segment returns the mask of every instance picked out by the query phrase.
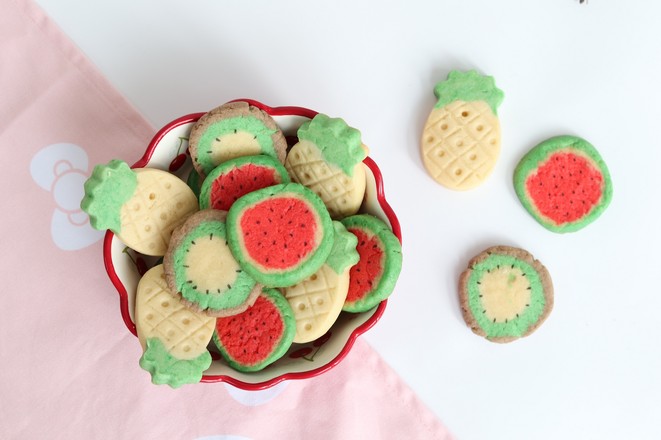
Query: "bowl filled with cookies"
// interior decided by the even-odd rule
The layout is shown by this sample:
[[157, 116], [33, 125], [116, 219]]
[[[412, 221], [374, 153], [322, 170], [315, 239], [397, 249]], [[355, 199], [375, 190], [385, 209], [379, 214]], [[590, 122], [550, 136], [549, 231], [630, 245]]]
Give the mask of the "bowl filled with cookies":
[[284, 380], [309, 378], [324, 373], [339, 363], [350, 351], [356, 339], [374, 325], [384, 313], [388, 296], [393, 292], [402, 264], [401, 231], [397, 217], [385, 198], [382, 175], [362, 141], [361, 133], [343, 120], [300, 107], [270, 107], [254, 100], [242, 99], [226, 103], [210, 111], [182, 116], [163, 127], [149, 144], [142, 158], [131, 166], [120, 159], [96, 166], [86, 184], [81, 207], [88, 213], [92, 226], [106, 232], [103, 249], [106, 272], [119, 294], [121, 315], [129, 331], [136, 335], [143, 352], [137, 363], [151, 375], [151, 382], [175, 387], [198, 382], [225, 382], [246, 390], [265, 389]]

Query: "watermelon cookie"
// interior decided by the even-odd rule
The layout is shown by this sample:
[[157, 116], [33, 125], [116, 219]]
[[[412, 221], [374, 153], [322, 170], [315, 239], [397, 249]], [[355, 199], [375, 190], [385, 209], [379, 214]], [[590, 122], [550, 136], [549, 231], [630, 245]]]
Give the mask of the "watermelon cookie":
[[313, 119], [302, 124], [298, 131], [298, 142], [290, 149], [285, 162], [285, 166], [291, 175], [293, 181], [303, 184], [317, 194], [324, 202], [333, 219], [339, 219], [356, 213], [360, 207], [365, 193], [366, 178], [362, 162], [367, 153], [361, 142], [361, 135], [359, 131], [350, 127], [341, 118], [330, 118], [323, 114], [317, 114]]
[[360, 214], [345, 218], [341, 221], [348, 231], [357, 237], [357, 249], [359, 256], [359, 262], [350, 269], [350, 284], [343, 310], [350, 312], [363, 312], [370, 309], [386, 298], [392, 293], [402, 265], [402, 255], [400, 242], [387, 225], [376, 217], [368, 214]]
[[295, 285], [281, 290], [291, 306], [296, 320], [296, 335], [294, 339], [294, 343], [304, 343], [312, 341], [324, 335], [334, 323], [341, 311], [348, 293], [350, 277], [350, 268], [359, 261], [359, 256], [356, 250], [357, 240], [356, 236], [348, 232], [341, 222], [334, 221], [335, 237], [331, 253], [323, 266], [310, 277]]
[[551, 312], [553, 305], [553, 288], [550, 276], [546, 268], [529, 253], [522, 249], [504, 246], [495, 246], [487, 249], [475, 257], [468, 264], [468, 268], [460, 275], [459, 288], [460, 302], [464, 319], [473, 332], [495, 342], [508, 342], [529, 335], [541, 325]]
[[332, 221], [321, 199], [310, 190], [300, 184], [290, 183], [276, 185], [251, 192], [238, 199], [230, 208], [227, 218], [227, 235], [230, 249], [244, 270], [258, 282], [268, 287], [286, 287], [297, 283], [316, 272], [327, 259], [333, 244], [333, 230]]
[[287, 145], [285, 137], [272, 118], [268, 114], [257, 107], [242, 101], [226, 103], [212, 110], [201, 117], [192, 127], [189, 138], [189, 149], [195, 169], [204, 177], [219, 164], [230, 159], [242, 156], [263, 154], [271, 156], [283, 163], [285, 159]]
[[549, 230], [560, 233], [577, 231], [598, 218], [610, 203], [612, 196], [612, 184], [607, 166], [595, 148], [585, 140], [572, 136], [559, 136], [547, 140], [536, 146], [521, 159], [514, 172], [514, 188], [521, 202], [528, 212], [541, 224]]
[[135, 310], [135, 322], [138, 337], [144, 352], [140, 360], [140, 366], [151, 374], [153, 384], [167, 384], [174, 388], [190, 383], [196, 383], [201, 380], [203, 372], [210, 366], [212, 359], [207, 347], [213, 335], [215, 319], [192, 311], [171, 294], [167, 286], [162, 265], [157, 265], [148, 271], [140, 280], [137, 288]]
[[163, 263], [169, 288], [173, 292], [181, 296], [182, 300], [192, 308], [211, 316], [228, 316], [241, 312], [254, 302], [261, 289], [252, 278], [243, 271], [232, 255], [227, 244], [225, 222], [226, 212], [209, 209], [192, 214], [173, 234], [168, 251], [165, 255]]
[[437, 84], [434, 91], [438, 101], [427, 119], [421, 140], [422, 159], [425, 167], [434, 180], [450, 189], [467, 190], [480, 185], [491, 173], [499, 157], [501, 137], [497, 109], [503, 99], [503, 92], [495, 86], [493, 77], [481, 75], [475, 71], [461, 72], [452, 70], [446, 80]]
[[255, 190], [282, 183], [290, 183], [290, 177], [282, 164], [272, 157], [263, 155], [245, 156], [231, 159], [220, 164], [210, 172], [200, 188], [200, 209], [212, 208], [227, 211], [238, 198]]
[[158, 169], [144, 168], [131, 169], [124, 161], [112, 160], [106, 165], [97, 165], [84, 185], [85, 195], [81, 202], [81, 209], [89, 215], [91, 225], [98, 230], [108, 229], [114, 232], [122, 242], [136, 251], [146, 255], [161, 256], [166, 252], [172, 230], [189, 215], [198, 210], [198, 202], [192, 190], [183, 181], [172, 174]]
[[274, 289], [265, 288], [252, 306], [242, 313], [228, 317], [218, 318], [213, 336], [213, 341], [228, 364], [237, 370], [245, 372], [259, 371], [283, 356], [291, 345], [295, 332], [295, 319], [291, 308], [281, 293]]

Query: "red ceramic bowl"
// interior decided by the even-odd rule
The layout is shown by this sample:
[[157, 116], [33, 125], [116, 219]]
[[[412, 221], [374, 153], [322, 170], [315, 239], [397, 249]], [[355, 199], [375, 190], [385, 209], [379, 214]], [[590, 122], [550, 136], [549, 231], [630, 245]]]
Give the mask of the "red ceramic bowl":
[[[372, 327], [384, 313], [387, 301], [383, 301], [376, 307], [364, 313], [352, 314], [343, 312], [327, 334], [315, 341], [304, 344], [294, 344], [283, 357], [262, 371], [251, 373], [242, 373], [229, 368], [211, 346], [213, 362], [202, 378], [202, 382], [226, 382], [244, 390], [258, 390], [270, 387], [284, 380], [309, 378], [328, 371], [340, 362], [350, 351], [357, 337]], [[141, 275], [149, 268], [157, 264], [159, 259], [138, 254], [124, 245], [112, 232], [107, 232], [103, 249], [105, 266], [109, 277], [119, 293], [121, 315], [129, 331], [136, 334], [133, 314], [137, 285]], [[168, 170], [185, 181], [192, 168], [190, 157], [186, 154], [188, 145], [188, 136], [193, 125], [204, 113], [197, 113], [178, 118], [161, 129], [150, 142], [143, 156], [133, 167], [148, 167]], [[366, 170], [366, 195], [361, 211], [375, 215], [386, 222], [401, 241], [401, 232], [398, 220], [385, 198], [382, 176], [375, 162], [368, 156], [363, 163]], [[270, 114], [288, 138], [295, 141], [296, 132], [303, 122], [314, 117], [318, 112], [299, 107], [269, 107], [253, 100], [245, 100]]]

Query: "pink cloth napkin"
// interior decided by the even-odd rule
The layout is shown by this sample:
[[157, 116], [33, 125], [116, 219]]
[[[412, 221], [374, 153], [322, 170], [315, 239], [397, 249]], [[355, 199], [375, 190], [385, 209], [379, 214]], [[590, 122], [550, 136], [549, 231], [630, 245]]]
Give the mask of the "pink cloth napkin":
[[451, 439], [449, 431], [365, 342], [359, 339], [350, 355], [338, 367], [315, 379], [285, 382], [262, 392], [245, 392], [221, 383], [188, 385], [176, 390], [151, 384], [149, 374], [139, 368], [140, 346], [120, 319], [118, 296], [104, 272], [101, 251], [101, 233], [91, 229], [86, 216], [79, 209], [83, 183], [94, 165], [117, 157], [132, 162], [138, 159], [155, 130], [124, 100], [36, 5], [28, 1], [0, 0], [0, 151], [3, 157], [2, 179], [3, 205], [0, 228], [2, 284], [0, 332], [0, 438], [103, 438], [271, 439], [276, 438], [301, 439]]

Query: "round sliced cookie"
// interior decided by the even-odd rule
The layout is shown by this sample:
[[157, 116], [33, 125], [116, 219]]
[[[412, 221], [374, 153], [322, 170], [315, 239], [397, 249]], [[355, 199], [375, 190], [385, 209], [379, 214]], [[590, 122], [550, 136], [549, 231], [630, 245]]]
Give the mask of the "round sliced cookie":
[[385, 223], [376, 217], [368, 214], [360, 214], [345, 218], [341, 221], [348, 231], [357, 237], [357, 244], [356, 249], [359, 255], [359, 262], [350, 269], [350, 284], [343, 310], [356, 313], [367, 311], [385, 299], [392, 293], [402, 267], [402, 255], [401, 244], [399, 240]]
[[459, 190], [467, 190], [478, 186], [484, 182], [491, 173], [500, 154], [501, 132], [497, 109], [503, 99], [503, 92], [495, 86], [494, 77], [482, 75], [475, 71], [461, 72], [452, 70], [447, 78], [436, 85], [434, 92], [438, 100], [425, 123], [421, 140], [421, 151], [424, 166], [435, 181], [450, 189]]
[[91, 225], [98, 230], [108, 229], [114, 232], [120, 240], [130, 248], [145, 255], [160, 256], [165, 254], [173, 229], [192, 213], [198, 211], [198, 201], [192, 190], [179, 178], [165, 171], [149, 168], [131, 169], [128, 164], [120, 160], [112, 160], [106, 165], [97, 165], [84, 185], [85, 195], [81, 202], [81, 209], [89, 215]]
[[238, 199], [229, 210], [227, 218], [227, 235], [230, 249], [244, 270], [258, 282], [268, 287], [286, 287], [297, 283], [315, 273], [327, 259], [333, 244], [333, 230], [332, 221], [321, 199], [304, 186], [294, 183], [276, 185], [251, 192]]
[[600, 216], [611, 202], [613, 189], [609, 170], [597, 150], [585, 140], [574, 136], [559, 136], [548, 139], [531, 149], [521, 160], [514, 171], [514, 186], [516, 193], [526, 210], [544, 227], [554, 232], [574, 232], [588, 225]]
[[460, 303], [464, 319], [473, 332], [493, 342], [508, 342], [529, 335], [539, 327], [549, 315], [553, 307], [553, 288], [551, 278], [546, 268], [528, 252], [522, 249], [505, 246], [497, 246], [486, 249], [468, 263], [468, 268], [460, 275], [459, 290]]
[[245, 372], [249, 372], [261, 370], [283, 356], [291, 345], [295, 334], [295, 320], [291, 307], [279, 291], [272, 289], [264, 288], [252, 306], [242, 313], [229, 317], [218, 318], [213, 336], [213, 341], [218, 348], [222, 356], [232, 368]]
[[282, 132], [268, 113], [242, 100], [225, 104], [212, 110], [201, 117], [192, 127], [189, 138], [189, 149], [194, 166], [201, 176], [205, 176], [221, 163], [232, 158], [243, 156], [263, 154], [271, 156], [283, 163], [285, 159], [287, 147], [286, 140]]
[[229, 316], [243, 311], [253, 303], [259, 294], [261, 287], [256, 284], [255, 280], [243, 271], [233, 256], [227, 243], [225, 221], [227, 213], [223, 211], [208, 209], [193, 214], [173, 233], [168, 251], [165, 255], [163, 263], [169, 288], [193, 309], [211, 316]]
[[215, 319], [191, 310], [174, 297], [168, 289], [162, 265], [157, 265], [144, 274], [138, 284], [135, 301], [135, 322], [138, 338], [143, 350], [143, 354], [139, 362], [140, 366], [151, 374], [153, 384], [167, 384], [174, 388], [190, 383], [196, 383], [201, 380], [203, 372], [210, 366], [212, 359], [207, 349], [215, 328]]
[[270, 156], [262, 155], [244, 156], [225, 161], [212, 170], [205, 179], [200, 190], [200, 209], [212, 208], [227, 211], [236, 200], [242, 196], [255, 190], [282, 183], [289, 183], [290, 179], [286, 170], [280, 162]]
[[291, 175], [293, 181], [303, 184], [317, 194], [324, 202], [333, 219], [339, 219], [355, 214], [360, 208], [365, 192], [366, 181], [364, 168], [362, 162], [368, 154], [361, 142], [361, 134], [357, 129], [350, 127], [341, 118], [331, 118], [323, 114], [317, 114], [313, 119], [302, 124], [297, 133], [299, 141], [290, 149], [285, 162], [285, 166]]
[[331, 327], [341, 312], [348, 293], [350, 278], [350, 268], [359, 261], [359, 255], [356, 250], [357, 238], [354, 234], [349, 233], [340, 222], [334, 221], [335, 238], [331, 253], [320, 269], [311, 276], [297, 284], [282, 289], [283, 294], [291, 306], [296, 320], [296, 334], [293, 343], [304, 343], [312, 341], [324, 335]]

